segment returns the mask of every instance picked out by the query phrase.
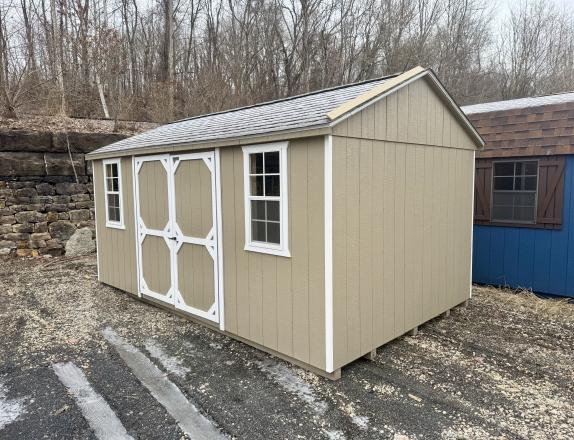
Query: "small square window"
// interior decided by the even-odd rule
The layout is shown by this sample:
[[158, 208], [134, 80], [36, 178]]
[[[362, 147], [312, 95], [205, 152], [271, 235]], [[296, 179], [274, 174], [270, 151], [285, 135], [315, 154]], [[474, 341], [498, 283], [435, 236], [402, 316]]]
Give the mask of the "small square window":
[[251, 185], [250, 183], [251, 189], [250, 194], [253, 196], [263, 196], [264, 194], [264, 176], [258, 175], [260, 176], [252, 176], [250, 177]]
[[253, 174], [262, 174], [263, 172], [263, 153], [255, 153], [250, 155], [250, 173]]
[[269, 152], [265, 153], [265, 174], [272, 174], [276, 173], [277, 175], [280, 171], [279, 170], [280, 163], [279, 152], [275, 151], [276, 152]]
[[280, 175], [265, 175], [265, 196], [280, 196]]

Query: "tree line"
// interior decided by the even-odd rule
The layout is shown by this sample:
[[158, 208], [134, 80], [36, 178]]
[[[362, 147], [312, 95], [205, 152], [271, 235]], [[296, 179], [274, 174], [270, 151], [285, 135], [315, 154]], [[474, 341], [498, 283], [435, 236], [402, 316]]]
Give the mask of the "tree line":
[[571, 90], [574, 83], [574, 15], [571, 9], [560, 10], [549, 0], [522, 0], [503, 21], [497, 17], [495, 0], [83, 0], [0, 0], [0, 112], [13, 118], [25, 113], [154, 121], [160, 122], [240, 106], [403, 71], [417, 65], [433, 68], [460, 105]]

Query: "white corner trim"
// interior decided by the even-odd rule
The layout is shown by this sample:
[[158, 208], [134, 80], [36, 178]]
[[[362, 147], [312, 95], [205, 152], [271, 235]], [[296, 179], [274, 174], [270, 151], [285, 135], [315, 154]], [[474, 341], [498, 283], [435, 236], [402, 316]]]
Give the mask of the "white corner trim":
[[137, 294], [140, 299], [142, 295], [140, 279], [141, 274], [140, 271], [140, 260], [141, 260], [139, 243], [138, 232], [138, 216], [139, 190], [137, 180], [137, 176], [138, 170], [136, 167], [136, 161], [135, 156], [131, 156], [132, 170], [132, 190], [133, 198], [132, 202], [134, 227], [135, 245], [136, 269], [136, 284]]
[[328, 373], [334, 372], [334, 347], [333, 314], [333, 224], [332, 197], [333, 190], [332, 171], [332, 135], [326, 135], [324, 146], [324, 195], [325, 223], [324, 227], [325, 271], [325, 339], [326, 355], [325, 368]]
[[472, 283], [473, 261], [473, 247], [474, 225], [474, 210], [475, 202], [474, 204], [475, 188], [476, 164], [476, 151], [473, 151], [472, 174], [472, 183], [471, 206], [471, 216], [470, 223], [471, 221], [470, 234], [470, 256], [469, 287], [470, 291], [469, 298], [473, 297], [472, 296]]
[[[101, 283], [100, 268], [100, 249], [101, 251], [100, 244], [100, 235], [98, 232], [98, 215], [97, 211], [96, 186], [97, 173], [92, 171], [93, 198], [94, 208], [94, 218], [96, 233], [96, 248], [97, 270], [97, 280]], [[94, 163], [92, 163], [92, 170], [94, 170]]]
[[[288, 146], [288, 141], [278, 142], [243, 146], [243, 170], [244, 184], [243, 188], [244, 196], [244, 209], [245, 241], [244, 250], [268, 254], [285, 257], [290, 257], [289, 244], [289, 228], [288, 221], [289, 217], [288, 202], [288, 156], [287, 152]], [[260, 242], [251, 240], [251, 211], [250, 202], [252, 198], [249, 191], [250, 187], [249, 154], [256, 153], [272, 152], [277, 150], [280, 154], [280, 196], [272, 198], [263, 196], [259, 199], [264, 200], [274, 199], [279, 201], [280, 205], [280, 245]]]
[[220, 147], [215, 148], [215, 173], [216, 195], [216, 213], [217, 237], [218, 279], [218, 291], [219, 313], [219, 326], [221, 331], [225, 331], [224, 312], [224, 285], [223, 262], [223, 239], [222, 218], [223, 214], [222, 209], [222, 198], [221, 175], [221, 170]]
[[[125, 230], [124, 214], [123, 193], [123, 185], [121, 167], [121, 158], [115, 158], [113, 159], [107, 159], [103, 160], [102, 165], [103, 179], [104, 199], [105, 211], [106, 227], [118, 229]], [[109, 164], [116, 164], [118, 172], [118, 184], [120, 220], [119, 222], [109, 220], [108, 197], [107, 198], [108, 192], [107, 186], [106, 165]]]

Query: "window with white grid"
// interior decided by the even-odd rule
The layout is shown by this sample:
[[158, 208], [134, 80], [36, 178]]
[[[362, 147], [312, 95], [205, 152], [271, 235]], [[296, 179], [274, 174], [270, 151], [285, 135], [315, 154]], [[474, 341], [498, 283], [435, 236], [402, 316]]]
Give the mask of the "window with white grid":
[[268, 253], [289, 257], [287, 223], [288, 218], [287, 209], [287, 143], [277, 143], [243, 147], [244, 161], [245, 214], [246, 250]]
[[114, 159], [112, 160], [107, 160], [103, 162], [104, 172], [104, 187], [105, 197], [106, 219], [106, 226], [114, 228], [124, 228], [123, 220], [122, 207], [121, 182], [121, 174], [120, 159]]

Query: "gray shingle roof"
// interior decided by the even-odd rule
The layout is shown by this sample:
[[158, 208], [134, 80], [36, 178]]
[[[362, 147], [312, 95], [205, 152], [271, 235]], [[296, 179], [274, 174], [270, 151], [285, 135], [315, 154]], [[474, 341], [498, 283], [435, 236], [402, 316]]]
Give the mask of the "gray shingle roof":
[[344, 103], [362, 94], [393, 77], [389, 76], [383, 78], [319, 91], [297, 96], [241, 108], [191, 118], [171, 123], [114, 143], [95, 150], [92, 154], [109, 153], [137, 149], [180, 144], [202, 142], [257, 135], [289, 130], [299, 130], [324, 126], [330, 123], [327, 113]]
[[465, 106], [461, 107], [465, 114], [473, 114], [524, 108], [535, 107], [545, 105], [560, 104], [574, 101], [574, 92], [564, 93], [544, 96], [523, 98], [510, 100], [492, 102]]

